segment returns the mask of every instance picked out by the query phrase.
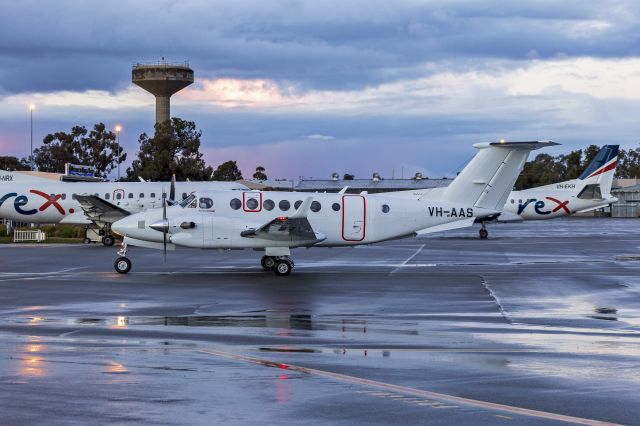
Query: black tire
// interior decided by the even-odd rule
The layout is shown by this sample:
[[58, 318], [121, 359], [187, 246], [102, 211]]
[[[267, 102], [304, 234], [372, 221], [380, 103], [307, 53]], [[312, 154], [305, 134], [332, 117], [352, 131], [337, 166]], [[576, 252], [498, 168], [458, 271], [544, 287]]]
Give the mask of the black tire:
[[90, 244], [92, 241], [88, 238], [84, 238], [83, 243], [86, 244]]
[[273, 256], [263, 256], [261, 260], [261, 265], [263, 269], [268, 270], [272, 270], [275, 268], [276, 260]]
[[116, 259], [114, 263], [114, 267], [116, 271], [117, 272], [121, 274], [125, 274], [129, 272], [131, 268], [131, 262], [128, 258], [124, 257], [120, 257]]
[[286, 276], [290, 274], [293, 268], [293, 266], [291, 262], [285, 259], [281, 259], [276, 261], [274, 269], [275, 274], [279, 276]]
[[102, 241], [103, 245], [109, 247], [109, 246], [113, 246], [115, 242], [115, 239], [112, 235], [108, 234], [102, 237]]
[[481, 229], [479, 232], [480, 239], [487, 239], [488, 237], [488, 231], [485, 229]]

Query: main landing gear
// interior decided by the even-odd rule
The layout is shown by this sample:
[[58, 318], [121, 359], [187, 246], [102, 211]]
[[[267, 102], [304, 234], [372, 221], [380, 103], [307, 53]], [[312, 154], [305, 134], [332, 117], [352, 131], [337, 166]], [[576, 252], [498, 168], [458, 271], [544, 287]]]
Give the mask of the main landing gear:
[[109, 247], [109, 246], [113, 246], [115, 242], [115, 238], [114, 236], [110, 234], [107, 234], [103, 236], [101, 240], [103, 245]]
[[281, 276], [285, 276], [290, 274], [295, 265], [292, 259], [288, 256], [270, 256], [264, 255], [261, 260], [261, 266], [266, 270], [273, 270], [276, 275]]
[[130, 270], [132, 265], [130, 260], [126, 256], [127, 250], [127, 246], [123, 241], [122, 248], [118, 252], [119, 257], [114, 261], [114, 267], [117, 272], [121, 274], [127, 274]]
[[487, 239], [489, 234], [487, 229], [486, 228], [486, 224], [485, 222], [481, 222], [481, 227], [482, 227], [479, 232], [479, 235], [480, 239]]

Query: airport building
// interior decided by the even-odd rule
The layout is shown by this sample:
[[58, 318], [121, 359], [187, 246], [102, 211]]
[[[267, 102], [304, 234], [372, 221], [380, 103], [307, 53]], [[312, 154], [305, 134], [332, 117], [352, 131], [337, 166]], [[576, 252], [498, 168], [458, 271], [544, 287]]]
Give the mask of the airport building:
[[628, 218], [636, 218], [640, 217], [640, 179], [619, 179], [614, 181], [614, 184], [611, 192], [618, 200], [617, 202], [611, 205], [611, 217]]

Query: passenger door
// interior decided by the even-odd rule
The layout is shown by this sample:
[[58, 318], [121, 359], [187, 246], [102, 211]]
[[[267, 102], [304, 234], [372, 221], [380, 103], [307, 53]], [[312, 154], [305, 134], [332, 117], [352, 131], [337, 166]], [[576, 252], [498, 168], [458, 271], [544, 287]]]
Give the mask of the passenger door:
[[342, 200], [342, 213], [342, 238], [346, 241], [363, 241], [366, 235], [366, 199], [361, 195], [343, 195]]

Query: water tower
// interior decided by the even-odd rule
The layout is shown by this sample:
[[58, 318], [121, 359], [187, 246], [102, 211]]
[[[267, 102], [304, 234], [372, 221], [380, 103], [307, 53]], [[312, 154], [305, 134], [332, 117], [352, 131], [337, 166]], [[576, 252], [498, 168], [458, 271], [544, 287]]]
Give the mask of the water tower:
[[170, 97], [175, 93], [188, 86], [194, 82], [194, 72], [189, 66], [188, 62], [178, 63], [172, 63], [166, 62], [163, 57], [161, 62], [153, 63], [138, 63], [133, 65], [132, 72], [132, 82], [152, 94], [156, 97], [156, 125], [170, 119]]

